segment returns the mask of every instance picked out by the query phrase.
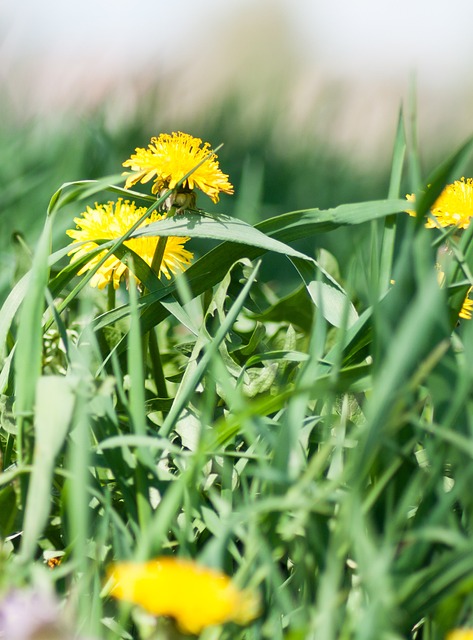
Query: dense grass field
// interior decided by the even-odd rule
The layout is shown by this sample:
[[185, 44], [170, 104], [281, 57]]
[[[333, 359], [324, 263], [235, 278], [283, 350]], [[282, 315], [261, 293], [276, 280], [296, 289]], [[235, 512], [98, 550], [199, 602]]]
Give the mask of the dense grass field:
[[[146, 183], [125, 184], [122, 164], [162, 130], [146, 131], [134, 122], [114, 138], [97, 116], [74, 131], [3, 130], [0, 290], [0, 636], [8, 640], [200, 638], [318, 640], [469, 640], [473, 627], [473, 422], [473, 329], [467, 297], [472, 286], [473, 186], [467, 181], [472, 143], [469, 139], [424, 176], [417, 146], [401, 114], [393, 133], [391, 167], [364, 170], [322, 145], [279, 154], [270, 148], [265, 130], [250, 143], [238, 136], [224, 117], [201, 131], [186, 131], [218, 146], [219, 171], [204, 173], [216, 157], [192, 152], [190, 170], [179, 173], [176, 156], [152, 156], [158, 170]], [[168, 277], [161, 271], [171, 257], [182, 261]], [[120, 206], [134, 221], [119, 225]], [[74, 257], [69, 254], [74, 240], [84, 240]], [[120, 268], [124, 272], [117, 289], [111, 283]], [[83, 235], [87, 211], [92, 235]], [[136, 158], [126, 168], [137, 175]], [[158, 164], [170, 160], [170, 174]]]

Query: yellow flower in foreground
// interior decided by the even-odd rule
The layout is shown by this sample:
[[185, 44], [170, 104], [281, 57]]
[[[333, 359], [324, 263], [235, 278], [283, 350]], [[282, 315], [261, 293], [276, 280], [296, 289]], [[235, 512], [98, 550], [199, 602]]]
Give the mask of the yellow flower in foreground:
[[448, 633], [445, 640], [473, 640], [473, 629], [468, 629], [456, 629]]
[[[446, 186], [437, 199], [431, 208], [431, 212], [435, 220], [428, 219], [425, 226], [429, 228], [453, 226], [463, 229], [467, 228], [473, 215], [473, 178], [462, 178]], [[408, 201], [415, 202], [415, 197], [412, 193], [406, 196]], [[417, 215], [413, 209], [405, 211], [412, 216]]]
[[124, 562], [113, 565], [107, 574], [112, 583], [111, 595], [119, 599], [139, 605], [148, 612], [156, 616], [170, 616], [176, 620], [181, 630], [187, 633], [199, 634], [205, 627], [231, 621], [241, 624], [247, 624], [259, 614], [259, 600], [254, 592], [238, 590], [227, 575], [201, 566], [190, 560], [168, 557], [162, 557], [144, 563]]
[[216, 203], [219, 199], [219, 192], [230, 194], [234, 192], [227, 175], [223, 174], [219, 167], [216, 154], [210, 155], [211, 148], [208, 142], [202, 144], [202, 140], [181, 132], [170, 134], [162, 134], [157, 137], [153, 137], [147, 149], [141, 148], [135, 148], [136, 153], [123, 163], [123, 167], [128, 167], [135, 173], [130, 174], [125, 184], [125, 188], [129, 188], [138, 182], [146, 183], [154, 179], [152, 191], [155, 195], [163, 189], [173, 189], [180, 180], [208, 155], [209, 157], [185, 181], [181, 187], [193, 190], [195, 186], [200, 189]]
[[[106, 204], [95, 204], [94, 208], [89, 207], [78, 217], [74, 218], [77, 229], [65, 231], [75, 242], [86, 241], [83, 245], [73, 248], [68, 255], [72, 255], [71, 262], [75, 261], [85, 255], [98, 246], [95, 240], [109, 240], [120, 239], [146, 211], [146, 207], [136, 207], [134, 202], [124, 201], [120, 198], [116, 203], [111, 201]], [[160, 269], [159, 275], [163, 274], [167, 279], [190, 264], [193, 254], [182, 246], [190, 239], [186, 237], [168, 237]], [[91, 286], [103, 289], [108, 283], [113, 282], [114, 289], [118, 288], [121, 278], [127, 271], [128, 267], [112, 254], [99, 269], [90, 282]], [[159, 237], [146, 236], [125, 241], [124, 244], [138, 254], [150, 267], [152, 262]], [[107, 251], [104, 250], [89, 261], [79, 272], [79, 276], [94, 267]], [[154, 212], [139, 226], [141, 227], [164, 218], [161, 214]]]

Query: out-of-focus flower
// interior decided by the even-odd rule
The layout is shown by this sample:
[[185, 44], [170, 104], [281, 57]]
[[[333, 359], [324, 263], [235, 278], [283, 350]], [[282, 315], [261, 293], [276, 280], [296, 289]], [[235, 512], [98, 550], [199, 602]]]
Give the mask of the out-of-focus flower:
[[[473, 213], [473, 179], [464, 177], [445, 187], [431, 208], [431, 212], [434, 219], [428, 218], [425, 226], [429, 228], [455, 226], [461, 229], [465, 229], [469, 226]], [[415, 194], [408, 194], [406, 197], [409, 202], [415, 202]], [[409, 209], [405, 211], [412, 216], [416, 216], [415, 210]]]
[[[473, 287], [470, 287], [467, 293], [463, 302], [462, 307], [459, 313], [459, 318], [468, 320], [472, 319], [473, 309], [473, 300], [469, 298], [473, 291]], [[445, 281], [445, 274], [439, 264], [437, 264], [437, 279], [440, 286], [443, 286]]]
[[[211, 152], [210, 144], [183, 132], [174, 132], [170, 134], [163, 134], [152, 138], [148, 148], [136, 148], [135, 153], [123, 163], [124, 167], [130, 168], [132, 172], [126, 180], [125, 188], [129, 188], [139, 182], [146, 183], [154, 179], [152, 193], [156, 194], [165, 189], [174, 189], [176, 185], [187, 174], [195, 168], [191, 175], [185, 180], [181, 187], [183, 191], [198, 188], [211, 198], [214, 203], [218, 202], [220, 191], [231, 195], [234, 190], [226, 175], [220, 169], [216, 154]], [[201, 162], [200, 166], [195, 167]]]
[[239, 590], [225, 574], [200, 566], [193, 561], [168, 557], [162, 557], [144, 563], [126, 562], [113, 565], [109, 571], [108, 576], [112, 583], [111, 594], [116, 598], [139, 605], [150, 614], [157, 616], [169, 616], [175, 619], [180, 629], [187, 633], [199, 634], [205, 627], [231, 621], [241, 624], [247, 624], [259, 614], [259, 599], [252, 590]]
[[0, 639], [5, 640], [87, 640], [86, 638], [77, 636], [67, 625], [64, 621], [59, 603], [52, 593], [47, 591], [29, 588], [27, 589], [15, 589], [0, 598]]
[[[79, 217], [73, 218], [78, 228], [65, 231], [75, 242], [86, 241], [83, 245], [73, 248], [68, 255], [73, 255], [71, 262], [75, 261], [99, 246], [94, 240], [109, 240], [120, 239], [146, 211], [146, 207], [136, 207], [134, 202], [124, 201], [120, 198], [115, 202], [110, 201], [106, 204], [95, 204], [94, 208], [89, 207]], [[168, 237], [160, 267], [160, 273], [170, 280], [171, 275], [183, 270], [192, 260], [193, 254], [182, 246], [190, 239], [186, 237]], [[111, 281], [116, 290], [119, 286], [122, 276], [128, 272], [128, 267], [114, 255], [110, 256], [93, 276], [90, 282], [91, 286], [102, 289]], [[145, 236], [128, 240], [123, 243], [137, 254], [150, 266], [160, 237]], [[79, 271], [79, 275], [95, 267], [106, 252], [105, 250], [94, 257]], [[150, 223], [163, 219], [164, 215], [154, 212], [140, 225], [140, 229]]]
[[446, 637], [446, 640], [473, 640], [473, 629], [468, 629], [456, 629], [449, 632]]
[[459, 315], [460, 318], [469, 320], [472, 319], [473, 305], [473, 301], [470, 297], [473, 290], [471, 286], [465, 298], [461, 309]]
[[7, 640], [47, 640], [55, 640], [61, 638], [61, 626], [59, 621], [60, 613], [58, 604], [51, 594], [26, 589], [10, 591], [0, 602], [0, 638]]

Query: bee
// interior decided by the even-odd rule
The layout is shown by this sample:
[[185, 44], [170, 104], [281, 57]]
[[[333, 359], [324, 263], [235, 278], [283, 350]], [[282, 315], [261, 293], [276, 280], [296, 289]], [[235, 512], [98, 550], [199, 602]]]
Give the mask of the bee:
[[51, 569], [53, 569], [60, 565], [62, 561], [62, 556], [54, 556], [56, 557], [51, 557], [46, 561], [46, 565]]

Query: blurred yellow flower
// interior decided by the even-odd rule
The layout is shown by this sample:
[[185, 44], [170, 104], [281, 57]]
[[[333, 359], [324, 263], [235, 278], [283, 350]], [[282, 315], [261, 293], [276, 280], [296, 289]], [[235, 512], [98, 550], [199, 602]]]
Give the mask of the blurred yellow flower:
[[138, 182], [146, 183], [154, 179], [152, 190], [154, 194], [158, 193], [163, 189], [173, 189], [180, 180], [203, 160], [209, 156], [183, 183], [182, 188], [192, 190], [197, 187], [211, 198], [214, 203], [218, 202], [220, 191], [231, 195], [234, 191], [233, 187], [228, 180], [228, 176], [221, 172], [216, 154], [211, 155], [211, 148], [208, 142], [202, 144], [202, 140], [181, 132], [170, 134], [162, 134], [157, 137], [153, 137], [147, 149], [141, 148], [135, 148], [136, 153], [123, 163], [124, 167], [130, 168], [132, 172], [126, 181], [125, 188], [129, 188]]
[[[425, 226], [428, 228], [436, 228], [435, 224], [431, 218], [427, 218], [427, 220]], [[407, 201], [414, 203], [416, 202], [415, 194], [407, 194], [406, 197]], [[416, 210], [414, 209], [406, 209], [405, 213], [407, 213], [412, 217], [416, 217]]]
[[[429, 218], [425, 226], [428, 228], [455, 226], [461, 229], [465, 229], [469, 226], [473, 213], [473, 179], [464, 177], [445, 187], [431, 208], [431, 212], [435, 220]], [[408, 194], [406, 197], [408, 201], [415, 202], [415, 194]], [[410, 215], [414, 217], [417, 213], [413, 210], [405, 210]]]
[[459, 314], [460, 318], [469, 320], [472, 319], [473, 305], [473, 300], [469, 298], [473, 290], [472, 286], [468, 291], [466, 296]]
[[169, 557], [162, 557], [144, 563], [124, 562], [113, 565], [108, 572], [108, 577], [112, 582], [111, 595], [119, 599], [139, 605], [150, 614], [157, 616], [169, 616], [175, 619], [180, 629], [185, 633], [198, 634], [206, 627], [231, 621], [241, 624], [247, 624], [259, 614], [259, 599], [253, 591], [237, 589], [228, 576], [214, 570], [200, 566], [195, 561]]
[[446, 640], [473, 640], [473, 629], [468, 629], [456, 629], [449, 632], [446, 637]]
[[[71, 249], [68, 255], [72, 255], [71, 263], [79, 259], [98, 246], [95, 240], [112, 240], [121, 238], [146, 211], [146, 207], [136, 207], [134, 202], [124, 201], [120, 198], [115, 202], [110, 201], [106, 204], [95, 204], [94, 209], [88, 206], [86, 211], [79, 217], [73, 218], [78, 228], [65, 231], [75, 242], [86, 241], [83, 245]], [[190, 239], [186, 237], [168, 237], [160, 268], [159, 275], [163, 274], [168, 279], [174, 274], [185, 269], [193, 257], [192, 253], [185, 249], [183, 245]], [[102, 289], [111, 282], [116, 290], [119, 286], [122, 276], [127, 273], [128, 267], [114, 255], [110, 256], [94, 275], [90, 282], [91, 286]], [[123, 243], [137, 254], [151, 267], [152, 261], [159, 237], [147, 236], [128, 240]], [[95, 267], [106, 251], [104, 250], [90, 260], [78, 273], [80, 275]], [[140, 226], [140, 228], [166, 217], [154, 211]]]
[[[467, 293], [463, 302], [462, 307], [459, 313], [459, 318], [468, 320], [472, 319], [473, 305], [473, 300], [469, 298], [473, 290], [473, 287], [470, 287]], [[443, 286], [445, 282], [445, 274], [439, 264], [437, 264], [437, 279], [440, 286]]]

